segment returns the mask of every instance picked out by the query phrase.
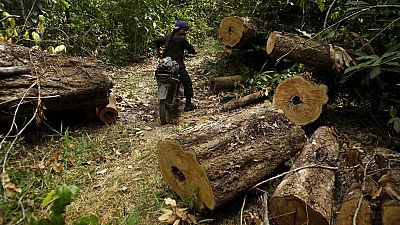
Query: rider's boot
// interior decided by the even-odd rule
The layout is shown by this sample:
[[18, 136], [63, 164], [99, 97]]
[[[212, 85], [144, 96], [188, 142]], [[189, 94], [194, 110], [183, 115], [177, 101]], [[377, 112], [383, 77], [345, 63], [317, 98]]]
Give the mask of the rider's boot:
[[192, 98], [188, 97], [187, 96], [185, 105], [184, 110], [185, 112], [195, 110], [197, 107], [197, 105], [192, 103], [191, 100], [191, 99]]

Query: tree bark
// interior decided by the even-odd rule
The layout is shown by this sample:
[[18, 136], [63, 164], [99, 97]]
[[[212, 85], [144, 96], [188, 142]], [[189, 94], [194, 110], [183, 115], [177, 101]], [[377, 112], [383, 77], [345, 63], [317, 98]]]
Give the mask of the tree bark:
[[244, 80], [244, 78], [240, 75], [234, 75], [236, 76], [217, 77], [211, 80], [210, 85], [210, 90], [215, 93], [216, 92], [223, 90], [233, 90], [238, 84]]
[[266, 50], [269, 55], [274, 58], [284, 57], [294, 62], [300, 62], [312, 67], [320, 68], [331, 71], [339, 72], [352, 64], [356, 64], [355, 59], [344, 49], [340, 47], [321, 43], [314, 40], [310, 40], [293, 34], [274, 31], [269, 35], [267, 42]]
[[270, 96], [273, 91], [272, 87], [271, 89], [263, 90], [261, 90], [245, 96], [244, 97], [232, 100], [224, 104], [223, 105], [223, 111], [227, 111], [235, 109], [248, 105], [260, 102], [266, 98], [266, 94]]
[[[331, 218], [331, 210], [332, 206], [335, 177], [335, 172], [330, 169], [324, 168], [305, 168], [286, 176], [276, 189], [269, 203], [269, 207], [271, 216], [279, 225], [298, 225], [302, 224], [317, 225], [329, 225]], [[297, 157], [292, 167], [292, 170], [303, 166], [315, 164], [325, 166], [330, 166], [335, 165], [339, 152], [339, 145], [332, 128], [324, 127], [320, 127], [315, 132]]]
[[328, 90], [327, 86], [321, 84], [317, 84], [313, 82], [307, 80], [302, 76], [310, 76], [306, 74], [300, 74], [302, 75], [295, 76], [288, 78], [279, 84], [276, 90], [273, 99], [274, 108], [281, 109], [290, 120], [295, 123], [299, 125], [305, 125], [313, 122], [318, 119], [322, 111], [322, 106], [328, 102]]
[[[16, 45], [6, 45], [2, 44], [0, 47], [0, 62], [7, 62], [6, 66], [9, 68], [20, 68], [13, 71], [2, 67], [0, 71], [7, 71], [8, 75], [4, 77], [0, 76], [0, 124], [9, 123], [13, 120], [15, 108], [19, 105], [19, 109], [16, 118], [18, 121], [23, 121], [32, 117], [40, 97], [43, 110], [45, 116], [55, 113], [66, 111], [81, 111], [89, 110], [95, 113], [96, 107], [103, 107], [108, 104], [108, 94], [112, 86], [112, 82], [108, 75], [105, 67], [101, 61], [91, 59], [72, 57], [47, 53]], [[28, 88], [33, 84], [32, 88]]]
[[[336, 222], [337, 225], [353, 225], [353, 219], [361, 197], [362, 193], [360, 184], [354, 182], [350, 187], [342, 202], [342, 205], [337, 213]], [[357, 213], [356, 224], [359, 225], [372, 225], [373, 219], [373, 214], [370, 203], [364, 197]]]
[[255, 184], [273, 171], [276, 167], [290, 158], [304, 146], [305, 139], [304, 132], [300, 127], [291, 125], [284, 115], [276, 110], [269, 104], [263, 104], [248, 109], [215, 122], [206, 123], [185, 130], [178, 136], [158, 142], [158, 161], [162, 175], [172, 189], [183, 199], [193, 198], [196, 206], [201, 209], [206, 207], [212, 210], [225, 204]]
[[246, 17], [226, 17], [220, 22], [219, 30], [218, 39], [227, 46], [233, 48], [241, 48], [250, 46], [257, 43], [262, 43], [265, 37], [260, 37], [258, 31], [261, 26], [260, 22], [252, 18]]

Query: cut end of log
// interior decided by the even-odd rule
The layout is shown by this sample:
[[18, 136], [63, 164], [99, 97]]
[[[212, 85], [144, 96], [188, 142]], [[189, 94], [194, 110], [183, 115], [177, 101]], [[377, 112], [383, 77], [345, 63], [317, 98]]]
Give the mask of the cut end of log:
[[239, 43], [246, 28], [245, 27], [241, 19], [236, 17], [225, 17], [221, 22], [219, 28], [219, 32], [218, 39], [220, 40], [226, 45], [230, 47], [234, 47], [235, 45]]
[[[349, 224], [349, 225], [353, 224], [353, 220], [355, 213], [356, 209], [358, 205], [359, 198], [354, 198], [344, 202], [337, 214], [336, 220], [336, 224]], [[359, 225], [371, 225], [373, 221], [373, 214], [371, 209], [369, 205], [366, 201], [363, 200], [360, 206], [359, 213], [358, 211], [356, 224]]]
[[269, 56], [272, 52], [274, 48], [276, 40], [276, 33], [275, 31], [271, 33], [268, 38], [266, 47], [266, 51]]
[[288, 119], [294, 123], [298, 125], [305, 125], [309, 123], [313, 122], [318, 119], [322, 111], [322, 106], [328, 102], [328, 96], [327, 94], [328, 90], [327, 86], [314, 83], [306, 80], [301, 76], [294, 76], [285, 80], [279, 84], [274, 95], [273, 102], [274, 107], [283, 111]]
[[197, 208], [202, 209], [206, 207], [211, 210], [215, 208], [215, 198], [211, 186], [204, 169], [197, 161], [195, 153], [189, 150], [184, 150], [178, 141], [170, 140], [166, 140], [158, 142], [158, 160], [161, 173], [168, 184], [178, 195], [181, 199], [186, 200], [192, 198]]
[[308, 224], [311, 225], [328, 225], [329, 223], [322, 215], [306, 205], [305, 203], [297, 198], [292, 196], [286, 197], [272, 197], [269, 203], [269, 208], [271, 215], [274, 219], [277, 224], [286, 225]]
[[109, 98], [109, 102], [107, 106], [98, 110], [98, 116], [101, 122], [108, 124], [114, 124], [118, 117], [118, 113], [116, 105], [116, 100], [114, 96], [112, 94]]
[[386, 201], [382, 206], [382, 225], [394, 225], [399, 224], [400, 218], [400, 201], [394, 200], [388, 200], [390, 201]]

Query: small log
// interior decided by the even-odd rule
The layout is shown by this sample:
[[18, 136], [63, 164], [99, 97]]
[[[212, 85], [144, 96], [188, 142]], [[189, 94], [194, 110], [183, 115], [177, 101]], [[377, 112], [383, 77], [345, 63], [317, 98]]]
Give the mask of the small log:
[[[337, 213], [336, 222], [337, 225], [353, 225], [353, 219], [361, 197], [362, 193], [360, 184], [354, 182], [350, 187], [342, 202], [340, 209]], [[357, 215], [356, 222], [357, 225], [372, 225], [373, 219], [373, 213], [371, 208], [371, 204], [364, 197], [359, 208]]]
[[224, 104], [223, 105], [223, 111], [227, 111], [242, 107], [248, 105], [255, 103], [260, 102], [265, 99], [265, 98], [273, 93], [273, 89], [271, 88], [270, 88], [266, 90], [261, 90], [245, 96], [244, 97], [232, 100]]
[[212, 210], [225, 204], [251, 187], [273, 171], [276, 167], [290, 158], [304, 146], [305, 139], [304, 132], [300, 127], [292, 125], [282, 113], [273, 109], [271, 104], [261, 104], [247, 109], [218, 121], [202, 124], [185, 130], [177, 136], [158, 142], [158, 160], [161, 172], [168, 185], [183, 199], [193, 198], [196, 206], [201, 209], [205, 207]]
[[303, 63], [309, 66], [328, 70], [330, 71], [339, 72], [352, 64], [356, 64], [354, 57], [350, 56], [346, 50], [340, 47], [321, 43], [317, 41], [306, 39], [297, 35], [275, 31], [269, 35], [267, 42], [266, 50], [269, 55], [274, 58], [278, 58], [284, 56], [291, 61]]
[[30, 74], [31, 70], [30, 68], [21, 66], [9, 66], [7, 67], [0, 67], [0, 78], [2, 78], [10, 76], [15, 76], [23, 74]]
[[273, 104], [275, 108], [283, 110], [286, 116], [293, 122], [299, 125], [305, 125], [313, 122], [318, 119], [322, 111], [322, 106], [328, 102], [328, 90], [327, 86], [309, 81], [305, 79], [301, 76], [295, 76], [288, 78], [279, 84], [275, 92], [273, 99]]
[[258, 35], [257, 33], [262, 23], [252, 18], [246, 17], [233, 17], [226, 17], [222, 20], [220, 24], [219, 29], [218, 39], [227, 46], [233, 48], [233, 47], [237, 48], [241, 48], [250, 46], [257, 43], [263, 43], [264, 37]]
[[400, 222], [400, 201], [396, 200], [387, 200], [389, 201], [385, 201], [381, 208], [382, 225], [398, 225]]
[[210, 83], [210, 90], [214, 93], [223, 90], [231, 90], [235, 89], [238, 84], [244, 80], [244, 78], [240, 75], [234, 75], [236, 76], [217, 77], [213, 78]]
[[[271, 216], [278, 225], [295, 225], [299, 224], [320, 225], [328, 225], [331, 220], [331, 210], [333, 201], [333, 197], [335, 177], [335, 172], [327, 168], [306, 168], [290, 174], [286, 176], [276, 189], [269, 202], [269, 208]], [[292, 167], [292, 170], [298, 168], [314, 164], [325, 166], [335, 165], [339, 152], [339, 144], [332, 128], [324, 127], [320, 127], [314, 133], [311, 138], [306, 144], [303, 149], [297, 157]]]
[[100, 121], [106, 124], [112, 124], [117, 120], [118, 116], [118, 112], [116, 104], [116, 100], [115, 96], [111, 94], [109, 97], [109, 103], [104, 107], [100, 109], [97, 109], [97, 114]]

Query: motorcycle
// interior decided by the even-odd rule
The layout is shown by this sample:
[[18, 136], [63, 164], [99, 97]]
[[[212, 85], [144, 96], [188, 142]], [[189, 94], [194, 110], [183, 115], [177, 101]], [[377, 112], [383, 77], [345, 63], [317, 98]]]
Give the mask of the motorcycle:
[[167, 58], [160, 59], [159, 63], [156, 69], [155, 73], [158, 89], [157, 93], [159, 105], [159, 114], [161, 125], [171, 123], [174, 116], [178, 113], [179, 97], [181, 83], [180, 83], [178, 71], [179, 67], [178, 63], [169, 57], [165, 57]]

